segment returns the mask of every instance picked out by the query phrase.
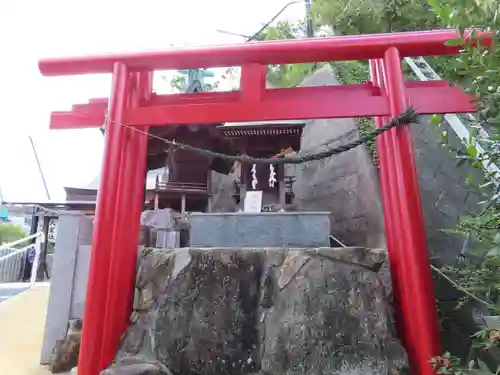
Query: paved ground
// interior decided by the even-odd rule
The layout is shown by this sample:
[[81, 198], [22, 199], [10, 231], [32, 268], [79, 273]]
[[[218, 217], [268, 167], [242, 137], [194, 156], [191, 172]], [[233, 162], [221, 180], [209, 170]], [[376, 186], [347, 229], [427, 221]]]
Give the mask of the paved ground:
[[38, 283], [32, 290], [26, 290], [27, 284], [0, 284], [0, 295], [6, 297], [0, 304], [0, 346], [0, 362], [2, 370], [2, 375], [46, 375], [50, 374], [47, 368], [39, 365], [49, 292], [49, 283]]
[[28, 283], [0, 283], [0, 303], [22, 292], [23, 291], [28, 289], [29, 285]]

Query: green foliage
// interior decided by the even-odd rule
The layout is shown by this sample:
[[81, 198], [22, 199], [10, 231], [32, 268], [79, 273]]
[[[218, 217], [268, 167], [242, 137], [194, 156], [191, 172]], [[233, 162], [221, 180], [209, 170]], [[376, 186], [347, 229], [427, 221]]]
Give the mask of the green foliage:
[[[500, 76], [498, 72], [500, 64], [500, 52], [497, 47], [499, 36], [498, 2], [489, 0], [428, 0], [431, 7], [444, 26], [457, 29], [458, 39], [449, 41], [448, 45], [462, 46], [462, 53], [458, 56], [434, 59], [433, 63], [437, 65], [440, 75], [464, 86], [467, 92], [476, 94], [479, 122], [468, 122], [469, 132], [475, 135], [475, 141], [470, 137], [466, 149], [454, 149], [448, 145], [446, 133], [442, 140], [444, 146], [449, 148], [456, 156], [459, 164], [465, 164], [483, 171], [484, 181], [477, 183], [469, 176], [467, 181], [472, 192], [483, 195], [485, 207], [481, 214], [462, 218], [455, 231], [470, 239], [470, 249], [463, 260], [453, 267], [443, 267], [443, 271], [466, 291], [463, 301], [472, 298], [480, 302], [496, 315], [500, 314], [500, 211], [498, 190], [500, 175], [488, 172], [485, 168], [490, 163], [498, 164], [500, 160], [500, 107]], [[478, 43], [474, 44], [464, 43], [465, 28], [473, 28], [491, 30], [493, 35], [493, 42], [490, 49]], [[500, 329], [490, 328], [479, 332], [473, 337], [481, 350], [500, 347]], [[438, 373], [449, 374], [479, 373], [473, 360], [466, 369], [455, 362], [444, 368], [435, 363]], [[479, 123], [487, 122], [491, 137], [487, 140], [477, 131]], [[477, 147], [480, 143], [485, 151], [482, 155]], [[470, 38], [477, 41], [478, 35], [473, 33]], [[444, 356], [435, 360], [441, 362]]]
[[[487, 171], [485, 167], [492, 163], [500, 165], [500, 51], [497, 47], [500, 36], [499, 2], [495, 0], [314, 0], [312, 10], [317, 27], [328, 26], [336, 35], [417, 30], [448, 27], [457, 29], [457, 38], [446, 43], [462, 47], [462, 53], [456, 56], [439, 56], [426, 58], [438, 74], [454, 83], [464, 86], [467, 92], [477, 95], [478, 119], [466, 123], [472, 136], [468, 139], [466, 148], [454, 148], [449, 145], [446, 130], [441, 131], [441, 144], [456, 156], [458, 164], [466, 164], [481, 171], [483, 178], [477, 182], [469, 175], [466, 180], [472, 193], [483, 196], [483, 209], [480, 214], [462, 218], [453, 232], [462, 235], [470, 241], [465, 257], [452, 266], [444, 266], [439, 272], [450, 280], [464, 295], [457, 308], [471, 298], [487, 307], [492, 314], [500, 314], [500, 191], [500, 176]], [[477, 368], [477, 361], [472, 361], [465, 367], [461, 366], [459, 359], [448, 353], [432, 360], [438, 374], [485, 374]], [[341, 80], [346, 84], [363, 83], [368, 79], [368, 69], [365, 62], [336, 62], [332, 64]], [[282, 67], [272, 67], [269, 77], [278, 87], [294, 86], [311, 70], [306, 65], [295, 70]], [[493, 44], [488, 48], [479, 43], [467, 44], [463, 42], [465, 28], [492, 30]], [[287, 39], [303, 36], [302, 25], [295, 26], [284, 23], [269, 31], [263, 39]], [[479, 332], [473, 337], [479, 348], [488, 349], [500, 346], [500, 330], [491, 328]], [[357, 118], [361, 133], [373, 127], [372, 120]], [[479, 130], [478, 123], [485, 124], [491, 136], [486, 140]], [[405, 72], [409, 80], [416, 78], [405, 65]], [[376, 161], [375, 146], [371, 144], [367, 146]], [[473, 33], [471, 40], [478, 40], [478, 33]], [[478, 147], [479, 143], [486, 152], [480, 153]], [[441, 123], [441, 117], [434, 117], [437, 124]]]
[[[458, 37], [446, 44], [460, 46], [463, 50], [459, 56], [439, 56], [426, 58], [439, 75], [455, 83], [463, 85], [467, 92], [477, 94], [478, 120], [468, 122], [469, 131], [476, 139], [470, 138], [466, 148], [454, 148], [449, 145], [446, 131], [442, 131], [442, 144], [456, 156], [458, 164], [466, 164], [481, 171], [484, 178], [477, 182], [469, 175], [466, 180], [472, 193], [481, 195], [484, 199], [482, 214], [462, 218], [454, 231], [470, 240], [465, 258], [452, 266], [443, 267], [440, 271], [465, 295], [457, 308], [466, 300], [472, 298], [486, 306], [494, 314], [500, 314], [500, 219], [499, 194], [500, 176], [488, 172], [485, 167], [490, 163], [500, 164], [500, 51], [497, 47], [500, 27], [499, 4], [496, 0], [314, 0], [313, 7], [316, 25], [330, 25], [336, 35], [416, 30], [449, 27], [457, 29]], [[473, 360], [466, 368], [460, 366], [460, 361], [449, 353], [432, 360], [438, 374], [481, 374]], [[463, 41], [465, 28], [490, 29], [495, 37], [490, 49], [478, 43], [468, 45]], [[361, 66], [356, 62], [334, 64], [342, 80], [347, 83], [361, 83], [363, 79], [355, 79]], [[499, 347], [500, 330], [488, 329], [477, 333], [474, 338], [478, 345], [484, 348]], [[491, 138], [485, 139], [478, 130], [478, 123], [486, 124]], [[405, 66], [405, 72], [409, 79], [415, 79], [410, 69]], [[479, 143], [485, 151], [482, 155], [477, 148]], [[473, 34], [471, 39], [476, 39], [478, 34]], [[439, 125], [442, 119], [435, 117]]]
[[[305, 63], [301, 64], [294, 64], [272, 65], [268, 67], [267, 80], [271, 86], [276, 88], [287, 87], [295, 87], [308, 75], [316, 68], [316, 64]], [[264, 40], [280, 40], [301, 38], [305, 36], [305, 25], [302, 23], [296, 24], [292, 24], [288, 22], [280, 22], [275, 26], [269, 27], [261, 34], [259, 39]]]
[[302, 64], [297, 64], [275, 65], [269, 67], [267, 74], [267, 80], [271, 86], [276, 88], [287, 87], [294, 87], [301, 83], [307, 75], [308, 75], [315, 70], [315, 64], [304, 63]]
[[12, 242], [20, 239], [26, 236], [19, 225], [17, 225], [9, 223], [0, 223], [0, 244], [3, 244]]
[[[308, 75], [314, 71], [316, 64], [306, 64], [273, 65], [269, 67], [267, 75], [268, 82], [274, 87], [293, 87], [298, 85]], [[339, 79], [346, 84], [365, 83], [369, 78], [369, 73], [368, 66], [365, 62], [351, 61], [345, 61], [332, 64], [336, 72]], [[302, 23], [296, 24], [292, 24], [288, 22], [280, 22], [276, 26], [268, 28], [260, 37], [261, 40], [274, 40], [299, 38], [305, 36], [305, 25]], [[361, 136], [373, 129], [373, 120], [370, 118], [356, 118]], [[374, 140], [367, 143], [366, 145], [374, 164], [378, 166], [378, 160], [376, 150], [375, 141]]]
[[186, 79], [186, 77], [182, 75], [175, 75], [175, 76], [171, 78], [169, 84], [170, 82], [171, 87], [172, 87], [179, 92], [182, 92], [182, 88], [184, 87]]
[[426, 0], [314, 0], [312, 10], [315, 17], [315, 21], [317, 25], [330, 25], [337, 35], [359, 34], [428, 29], [437, 26], [438, 22], [436, 15], [428, 10], [428, 5]]
[[[471, 123], [469, 125], [471, 133], [476, 135], [477, 141], [487, 151], [482, 155], [478, 152], [476, 143], [471, 139], [465, 153], [457, 150], [453, 150], [462, 163], [466, 163], [476, 168], [483, 169], [485, 163], [500, 163], [500, 76], [499, 72], [500, 60], [500, 51], [497, 47], [499, 40], [500, 19], [498, 16], [499, 6], [497, 1], [489, 0], [428, 0], [432, 7], [444, 26], [457, 28], [458, 38], [451, 41], [447, 44], [462, 46], [463, 52], [459, 55], [447, 60], [445, 64], [440, 64], [441, 74], [453, 82], [463, 85], [467, 92], [477, 95], [478, 117], [478, 123]], [[493, 34], [492, 49], [478, 43], [474, 45], [464, 43], [464, 28], [473, 28], [491, 30]], [[499, 197], [493, 186], [497, 186], [500, 182], [500, 176], [496, 174], [485, 173], [486, 183], [481, 186], [481, 190], [490, 200], [497, 201]], [[478, 124], [487, 121], [489, 131], [493, 134], [488, 141], [477, 130]], [[478, 39], [477, 34], [473, 34], [472, 39]]]

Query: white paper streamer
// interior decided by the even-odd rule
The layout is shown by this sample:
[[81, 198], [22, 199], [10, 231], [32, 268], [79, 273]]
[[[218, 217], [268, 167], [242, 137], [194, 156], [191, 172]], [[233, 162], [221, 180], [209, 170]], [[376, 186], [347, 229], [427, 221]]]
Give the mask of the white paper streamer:
[[252, 180], [251, 182], [252, 186], [252, 190], [255, 190], [258, 182], [258, 180], [256, 176], [256, 166], [254, 163], [251, 170], [252, 174]]
[[275, 177], [276, 175], [275, 171], [274, 166], [273, 164], [270, 164], [270, 169], [269, 178], [268, 183], [269, 181], [269, 187], [274, 187], [277, 181]]

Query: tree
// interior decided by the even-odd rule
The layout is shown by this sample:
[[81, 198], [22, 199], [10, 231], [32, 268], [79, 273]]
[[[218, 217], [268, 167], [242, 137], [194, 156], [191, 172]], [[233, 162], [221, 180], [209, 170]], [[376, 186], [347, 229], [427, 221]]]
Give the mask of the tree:
[[[447, 145], [445, 133], [442, 141], [444, 146], [454, 153], [458, 163], [467, 163], [483, 172], [484, 184], [467, 178], [471, 190], [484, 196], [483, 209], [480, 214], [466, 217], [459, 222], [455, 231], [469, 238], [472, 248], [465, 258], [452, 267], [445, 267], [437, 271], [449, 279], [464, 295], [464, 300], [472, 298], [484, 305], [495, 315], [500, 313], [500, 200], [500, 175], [488, 172], [484, 167], [484, 163], [500, 164], [500, 51], [497, 46], [500, 41], [499, 0], [314, 0], [312, 10], [316, 28], [329, 27], [335, 35], [421, 30], [435, 28], [451, 27], [457, 30], [458, 38], [447, 43], [460, 46], [464, 49], [459, 56], [441, 56], [428, 58], [429, 62], [440, 75], [454, 83], [462, 85], [469, 92], [477, 95], [478, 121], [467, 123], [470, 133], [478, 135], [475, 142], [471, 137], [466, 149], [453, 149]], [[458, 359], [448, 353], [433, 360], [439, 374], [481, 374], [474, 359], [465, 370], [461, 367]], [[360, 83], [368, 77], [368, 68], [361, 62], [340, 62], [333, 64], [340, 79], [346, 83]], [[493, 41], [491, 47], [485, 47], [480, 44], [464, 44], [464, 31], [467, 27], [492, 31]], [[489, 350], [500, 345], [500, 329], [490, 328], [477, 333], [474, 337], [479, 348]], [[273, 39], [297, 37], [293, 25], [281, 24], [267, 33], [266, 38]], [[295, 71], [281, 67], [273, 72], [279, 82], [295, 82], [297, 78], [289, 76]], [[489, 140], [477, 134], [478, 124], [486, 125], [490, 133]], [[481, 155], [476, 147], [480, 143], [485, 151]], [[440, 124], [440, 117], [435, 117], [436, 124]], [[480, 354], [486, 353], [481, 349]]]
[[20, 239], [26, 236], [19, 225], [17, 225], [9, 223], [0, 223], [0, 244], [3, 244], [12, 242]]
[[329, 0], [317, 0], [313, 2], [312, 11], [316, 25], [326, 25], [331, 26], [336, 35], [343, 35], [373, 33], [396, 31], [423, 30], [435, 27], [440, 23], [435, 14], [429, 10], [429, 6], [426, 0]]
[[[463, 218], [457, 226], [457, 232], [471, 239], [472, 247], [466, 259], [456, 266], [443, 269], [465, 294], [465, 299], [473, 298], [478, 301], [495, 315], [500, 315], [500, 226], [500, 173], [491, 173], [484, 168], [484, 164], [493, 163], [498, 165], [500, 161], [500, 51], [497, 46], [500, 41], [499, 3], [495, 0], [427, 0], [443, 26], [455, 28], [458, 35], [457, 39], [449, 41], [450, 45], [462, 46], [462, 53], [455, 58], [446, 60], [445, 64], [438, 59], [434, 60], [445, 77], [464, 86], [466, 91], [477, 95], [477, 121], [468, 123], [469, 131], [476, 136], [476, 142], [469, 138], [468, 147], [464, 150], [449, 149], [455, 153], [459, 163], [465, 163], [484, 172], [484, 182], [480, 184], [468, 177], [471, 190], [482, 195], [484, 207], [480, 214]], [[500, 330], [496, 328], [487, 328], [475, 334], [474, 338], [479, 349], [476, 355], [480, 356], [492, 349], [500, 347]], [[459, 361], [448, 353], [442, 357], [435, 359], [435, 365], [442, 373], [463, 374], [470, 370], [461, 368]], [[471, 44], [464, 42], [466, 28], [492, 31], [492, 47], [484, 47], [481, 43]], [[487, 140], [477, 131], [478, 124], [486, 125], [491, 135]], [[477, 373], [475, 357], [468, 366], [475, 370], [466, 373]], [[478, 143], [486, 152], [478, 152]], [[500, 366], [498, 362], [496, 372], [500, 373]], [[443, 359], [447, 362], [448, 366], [443, 366]], [[470, 37], [474, 38], [478, 35], [473, 33]], [[445, 136], [443, 145], [447, 146]]]
[[[268, 67], [267, 80], [270, 84], [272, 86], [276, 88], [297, 86], [303, 79], [315, 69], [316, 64], [305, 63], [301, 64], [294, 64], [272, 65]], [[258, 40], [278, 40], [304, 38], [306, 34], [306, 28], [304, 23], [293, 24], [288, 22], [278, 22], [277, 26], [272, 26], [263, 31], [259, 36]]]

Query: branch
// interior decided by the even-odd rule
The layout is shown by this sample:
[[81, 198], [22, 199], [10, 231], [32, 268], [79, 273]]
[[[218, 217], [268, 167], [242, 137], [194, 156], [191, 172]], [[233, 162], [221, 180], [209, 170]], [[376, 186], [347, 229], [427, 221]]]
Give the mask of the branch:
[[438, 268], [432, 265], [431, 264], [431, 268], [441, 276], [447, 280], [449, 282], [458, 290], [464, 293], [471, 298], [484, 305], [491, 309], [495, 309], [495, 305], [483, 300], [480, 298], [476, 296], [460, 285], [449, 277], [443, 272]]

